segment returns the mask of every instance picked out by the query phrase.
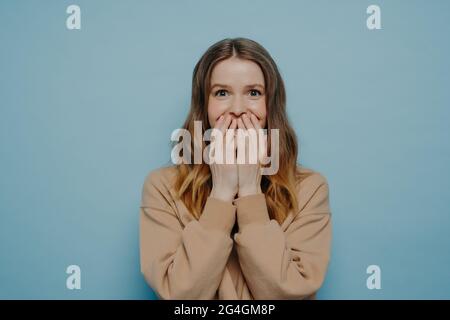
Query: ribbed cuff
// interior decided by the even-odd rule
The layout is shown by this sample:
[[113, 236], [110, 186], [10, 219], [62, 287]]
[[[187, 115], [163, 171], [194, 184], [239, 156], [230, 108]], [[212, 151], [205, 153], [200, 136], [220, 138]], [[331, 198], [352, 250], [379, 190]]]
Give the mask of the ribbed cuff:
[[237, 208], [237, 214], [238, 224], [240, 228], [247, 224], [254, 223], [263, 223], [271, 221], [269, 216], [265, 197], [264, 193], [257, 193], [259, 194], [250, 195], [239, 198], [233, 201]]
[[201, 216], [199, 219], [199, 223], [206, 228], [210, 229], [218, 229], [230, 234], [235, 222], [235, 217], [236, 207], [230, 202], [226, 202], [222, 200], [212, 197], [208, 197]]

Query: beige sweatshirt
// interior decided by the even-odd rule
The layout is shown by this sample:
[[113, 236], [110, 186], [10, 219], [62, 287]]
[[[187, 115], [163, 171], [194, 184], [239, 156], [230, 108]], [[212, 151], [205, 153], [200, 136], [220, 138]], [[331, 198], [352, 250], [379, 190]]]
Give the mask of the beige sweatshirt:
[[320, 173], [299, 166], [298, 170], [313, 173], [301, 182], [297, 189], [299, 205], [299, 212], [290, 212], [282, 225], [269, 217], [264, 194], [251, 195], [228, 202], [209, 197], [199, 220], [192, 215], [180, 199], [176, 199], [173, 185], [177, 169], [173, 166], [152, 171], [146, 178], [143, 187], [140, 214], [140, 248], [141, 270], [145, 279], [160, 299], [311, 299], [322, 285], [326, 272], [330, 255], [331, 233], [331, 215], [329, 205], [329, 190], [327, 181]]

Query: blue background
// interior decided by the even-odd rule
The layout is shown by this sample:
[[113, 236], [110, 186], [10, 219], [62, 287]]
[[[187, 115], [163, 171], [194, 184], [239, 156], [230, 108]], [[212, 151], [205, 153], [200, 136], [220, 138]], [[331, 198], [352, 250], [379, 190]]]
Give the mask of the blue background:
[[[289, 115], [299, 137], [301, 163], [326, 175], [329, 183], [334, 232], [332, 259], [326, 280], [319, 294], [322, 299], [367, 299], [450, 298], [450, 217], [449, 213], [450, 183], [450, 72], [450, 2], [446, 1], [138, 1], [2, 1], [0, 8], [0, 298], [47, 299], [149, 299], [156, 298], [139, 271], [139, 208], [142, 184], [148, 172], [170, 162], [170, 132], [181, 125], [188, 111], [193, 67], [203, 52], [213, 43], [226, 37], [248, 36], [265, 46], [277, 62], [287, 87]], [[381, 6], [382, 30], [369, 31], [366, 26], [366, 9], [371, 3]], [[78, 264], [82, 271], [81, 290], [66, 290], [66, 266]], [[368, 290], [366, 268], [372, 264], [380, 265], [382, 272], [382, 290]], [[67, 30], [66, 9], [71, 3], [81, 6], [81, 30]]]

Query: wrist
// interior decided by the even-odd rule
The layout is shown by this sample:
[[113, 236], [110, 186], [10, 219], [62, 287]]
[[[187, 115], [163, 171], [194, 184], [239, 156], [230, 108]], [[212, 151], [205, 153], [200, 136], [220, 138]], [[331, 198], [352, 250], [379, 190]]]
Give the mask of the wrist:
[[251, 195], [263, 193], [260, 186], [243, 186], [245, 187], [240, 187], [238, 193], [238, 197], [243, 197]]
[[230, 202], [234, 200], [236, 193], [229, 190], [222, 190], [213, 187], [209, 196], [226, 202]]

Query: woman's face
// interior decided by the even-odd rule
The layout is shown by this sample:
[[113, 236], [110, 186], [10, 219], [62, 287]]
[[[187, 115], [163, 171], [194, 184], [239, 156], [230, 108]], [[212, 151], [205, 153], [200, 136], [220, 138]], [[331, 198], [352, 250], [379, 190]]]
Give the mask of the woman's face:
[[231, 57], [218, 63], [214, 68], [211, 75], [211, 90], [208, 101], [208, 119], [211, 127], [213, 127], [220, 116], [229, 114], [235, 119], [237, 119], [247, 112], [247, 116], [253, 113], [257, 118], [262, 128], [266, 127], [266, 108], [265, 85], [264, 76], [259, 65], [252, 61], [235, 57]]

